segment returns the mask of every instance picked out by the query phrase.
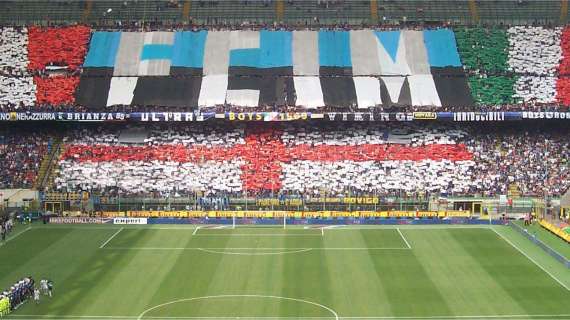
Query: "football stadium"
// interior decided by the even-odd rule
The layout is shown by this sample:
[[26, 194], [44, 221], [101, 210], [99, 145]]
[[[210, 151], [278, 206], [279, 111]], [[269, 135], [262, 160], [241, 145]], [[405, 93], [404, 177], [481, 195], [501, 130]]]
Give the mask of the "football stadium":
[[481, 319], [570, 319], [570, 29], [569, 0], [130, 0], [30, 1], [0, 1], [0, 320], [140, 320], [144, 319], [233, 320], [327, 319], [396, 320]]

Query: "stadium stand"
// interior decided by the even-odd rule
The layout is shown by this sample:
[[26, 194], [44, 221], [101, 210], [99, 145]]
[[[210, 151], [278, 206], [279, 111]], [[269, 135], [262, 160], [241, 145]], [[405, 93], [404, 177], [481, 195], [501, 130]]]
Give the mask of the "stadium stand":
[[51, 139], [45, 130], [38, 129], [32, 130], [10, 126], [6, 126], [0, 129], [0, 166], [3, 170], [0, 174], [0, 189], [13, 188], [31, 188], [33, 185], [42, 160], [48, 151], [51, 145]]
[[23, 108], [41, 110], [51, 107], [98, 111], [103, 110], [143, 110], [147, 108], [175, 108], [179, 110], [220, 107], [227, 111], [234, 111], [238, 108], [261, 108], [267, 111], [281, 111], [290, 108], [300, 109], [335, 108], [348, 110], [397, 107], [403, 110], [438, 110], [455, 111], [496, 109], [511, 110], [565, 110], [568, 103], [567, 46], [568, 29], [537, 26], [446, 28], [323, 29], [319, 31], [268, 29], [257, 30], [197, 29], [190, 31], [177, 31], [167, 28], [154, 32], [130, 32], [128, 27], [118, 29], [123, 31], [94, 31], [84, 26], [64, 27], [2, 28], [0, 47], [0, 91], [6, 94], [0, 105], [5, 112]]
[[570, 144], [565, 138], [566, 131], [531, 129], [525, 131], [503, 128], [483, 133], [475, 127], [448, 127], [407, 125], [380, 126], [362, 125], [324, 126], [291, 125], [286, 127], [274, 126], [232, 126], [218, 127], [198, 126], [115, 129], [105, 129], [98, 133], [86, 130], [77, 131], [66, 139], [65, 151], [60, 159], [55, 188], [62, 191], [72, 185], [72, 190], [107, 191], [119, 188], [123, 194], [185, 194], [198, 191], [210, 194], [239, 194], [245, 192], [253, 194], [272, 190], [284, 192], [318, 194], [322, 189], [332, 193], [362, 192], [368, 194], [392, 194], [400, 192], [424, 192], [449, 195], [478, 194], [489, 196], [506, 193], [509, 184], [517, 183], [524, 195], [559, 194], [568, 186]]

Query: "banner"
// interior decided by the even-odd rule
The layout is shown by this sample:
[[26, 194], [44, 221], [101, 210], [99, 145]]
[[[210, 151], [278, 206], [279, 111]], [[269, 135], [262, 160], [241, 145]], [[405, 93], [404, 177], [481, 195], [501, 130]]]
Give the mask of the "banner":
[[148, 112], [144, 113], [137, 112], [129, 114], [129, 120], [133, 121], [150, 122], [190, 122], [197, 121], [199, 122], [214, 118], [215, 113], [211, 112], [210, 113], [188, 112]]
[[567, 242], [570, 243], [570, 234], [565, 231], [561, 228], [545, 220], [540, 220], [539, 222], [541, 226], [548, 230]]
[[378, 121], [382, 122], [395, 121], [413, 121], [414, 118], [412, 113], [378, 113], [370, 112], [366, 113], [362, 112], [349, 113], [339, 112], [329, 112], [324, 114], [324, 120], [327, 121]]
[[126, 120], [127, 116], [125, 113], [119, 113], [121, 112], [113, 113], [85, 112], [81, 113], [77, 112], [67, 113], [59, 112], [55, 113], [39, 112], [13, 112], [9, 113], [0, 113], [0, 121], [67, 121], [90, 122], [113, 121], [122, 121]]
[[274, 210], [224, 211], [216, 211], [127, 211], [128, 218], [113, 218], [114, 224], [144, 224], [151, 223], [152, 219], [148, 220], [145, 218], [231, 218], [283, 218], [284, 216], [288, 218], [375, 218], [437, 218], [460, 217], [470, 217], [470, 211], [280, 211]]
[[522, 118], [525, 119], [563, 119], [570, 120], [570, 112], [522, 112]]
[[491, 121], [505, 121], [505, 112], [454, 112], [453, 115], [453, 121]]
[[411, 113], [401, 112], [326, 112], [322, 113], [304, 112], [292, 112], [288, 113], [274, 112], [235, 112], [220, 113], [208, 112], [202, 113], [196, 110], [192, 112], [136, 112], [130, 113], [116, 112], [112, 113], [100, 112], [18, 112], [0, 113], [0, 122], [5, 121], [64, 121], [87, 122], [114, 122], [121, 121], [144, 122], [198, 122], [211, 120], [228, 121], [275, 122], [315, 120], [324, 121], [401, 122], [431, 120], [442, 121], [471, 122], [489, 122], [527, 120], [570, 120], [570, 112], [415, 112]]
[[278, 206], [282, 205], [289, 206], [302, 206], [303, 204], [303, 200], [301, 199], [296, 198], [290, 199], [268, 198], [258, 198], [260, 199], [256, 199], [256, 205], [259, 206], [263, 206], [267, 207], [272, 206]]
[[375, 197], [320, 197], [318, 198], [313, 198], [307, 199], [307, 203], [329, 203], [350, 204], [379, 204], [379, 198]]
[[437, 113], [435, 112], [413, 112], [413, 116], [414, 120], [436, 120], [437, 118]]
[[[311, 117], [311, 113], [305, 112], [293, 112], [289, 113], [271, 112], [240, 112], [238, 113], [230, 112], [225, 113], [223, 118], [230, 121], [263, 121], [267, 122], [278, 121], [285, 121], [306, 120]], [[216, 118], [221, 118], [220, 116], [216, 116]]]
[[110, 222], [110, 220], [108, 219], [92, 217], [49, 217], [49, 222], [55, 224], [101, 224]]
[[147, 218], [114, 218], [113, 220], [113, 224], [138, 225], [143, 225], [147, 224]]

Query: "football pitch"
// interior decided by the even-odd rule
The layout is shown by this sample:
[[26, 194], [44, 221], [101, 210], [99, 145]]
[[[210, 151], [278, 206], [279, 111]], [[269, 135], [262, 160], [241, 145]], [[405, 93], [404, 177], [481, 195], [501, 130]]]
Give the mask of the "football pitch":
[[238, 227], [234, 229], [211, 226], [168, 226], [38, 225], [20, 226], [0, 248], [0, 288], [4, 289], [20, 278], [31, 275], [37, 280], [45, 277], [54, 281], [54, 298], [43, 297], [39, 306], [30, 301], [11, 314], [10, 319], [268, 319], [570, 319], [570, 271], [510, 228], [505, 226], [452, 226], [320, 227]]

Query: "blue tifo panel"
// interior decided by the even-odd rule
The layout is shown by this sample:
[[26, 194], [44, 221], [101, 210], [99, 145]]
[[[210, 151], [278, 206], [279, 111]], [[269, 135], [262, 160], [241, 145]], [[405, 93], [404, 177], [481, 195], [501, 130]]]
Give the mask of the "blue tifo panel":
[[248, 67], [252, 67], [259, 68], [259, 63], [260, 49], [235, 49], [230, 51], [230, 60], [229, 65], [232, 66]]
[[154, 60], [165, 59], [170, 60], [172, 56], [172, 46], [170, 45], [148, 44], [150, 45], [144, 45], [142, 51], [141, 56], [141, 60]]
[[230, 51], [230, 66], [249, 67], [261, 68], [284, 67], [292, 66], [292, 33], [285, 31], [268, 31], [264, 30], [260, 32], [260, 48], [256, 49], [235, 49]]
[[176, 32], [174, 36], [174, 40], [171, 65], [175, 67], [202, 68], [203, 66], [205, 44], [208, 32], [206, 31], [193, 32], [187, 31]]
[[88, 53], [84, 63], [84, 67], [113, 67], [115, 63], [115, 58], [119, 45], [121, 36], [121, 32], [94, 32], [92, 36]]
[[[229, 66], [251, 67], [256, 68], [292, 67], [293, 33], [288, 31], [273, 31], [261, 30], [259, 34], [260, 48], [253, 48], [229, 50]], [[134, 53], [143, 59], [171, 59], [171, 67], [203, 68], [204, 56], [211, 53], [205, 52], [209, 33], [217, 31], [183, 31], [174, 33], [174, 42], [172, 46], [166, 45], [144, 45], [140, 52]], [[358, 52], [359, 48], [351, 48], [350, 38], [351, 31], [318, 31], [318, 60], [320, 66], [348, 68], [352, 66], [351, 52]], [[423, 41], [431, 67], [462, 67], [455, 41], [454, 33], [450, 29], [423, 30]], [[83, 67], [115, 67], [115, 59], [122, 40], [121, 32], [94, 32], [91, 39], [90, 47]], [[378, 45], [382, 46], [390, 56], [395, 61], [398, 50], [403, 33], [399, 31], [374, 31]]]
[[260, 32], [260, 49], [259, 60], [260, 58], [259, 68], [284, 67], [292, 66], [292, 33], [285, 31], [267, 31], [265, 30]]
[[400, 38], [400, 31], [375, 31], [375, 34], [379, 41], [382, 46], [390, 56], [395, 63], [396, 60], [396, 55], [397, 55]]
[[350, 36], [349, 32], [345, 31], [319, 31], [318, 39], [319, 43], [319, 62], [320, 66], [341, 67], [351, 67], [352, 65], [351, 59]]
[[458, 67], [462, 66], [456, 46], [456, 40], [453, 32], [448, 29], [439, 29], [437, 30], [426, 30], [423, 32], [424, 38], [424, 42], [428, 56], [428, 60], [431, 67], [444, 67], [451, 66]]

